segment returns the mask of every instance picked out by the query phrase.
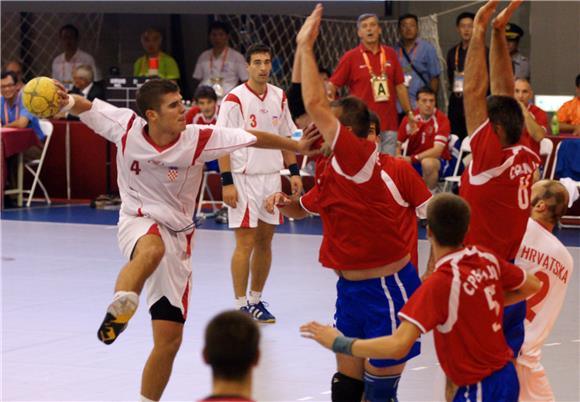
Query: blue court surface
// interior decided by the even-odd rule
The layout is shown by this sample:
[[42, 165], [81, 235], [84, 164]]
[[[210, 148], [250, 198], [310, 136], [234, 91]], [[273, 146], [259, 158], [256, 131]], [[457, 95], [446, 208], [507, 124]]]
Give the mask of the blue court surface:
[[[45, 207], [3, 211], [1, 224], [2, 338], [2, 401], [138, 401], [141, 371], [152, 344], [150, 322], [144, 300], [128, 328], [114, 344], [107, 347], [97, 340], [96, 332], [112, 295], [115, 278], [125, 261], [117, 246], [116, 231], [117, 211], [94, 210], [82, 205]], [[318, 251], [321, 239], [321, 226], [318, 217], [298, 222], [288, 222], [281, 227], [273, 242], [273, 266], [264, 296], [278, 320], [277, 324], [262, 326], [261, 360], [254, 376], [254, 395], [259, 401], [330, 401], [330, 379], [335, 370], [334, 356], [313, 342], [299, 336], [299, 325], [312, 319], [331, 324], [334, 310], [336, 275], [318, 264]], [[233, 232], [208, 218], [195, 234], [193, 257], [193, 285], [190, 308], [182, 346], [175, 363], [173, 373], [163, 398], [167, 401], [195, 401], [210, 392], [210, 371], [201, 358], [203, 332], [208, 320], [218, 312], [234, 307], [229, 266], [234, 244]], [[579, 379], [580, 367], [580, 285], [578, 265], [580, 258], [580, 231], [565, 229], [558, 233], [573, 255], [576, 269], [571, 278], [564, 307], [553, 331], [544, 348], [542, 359], [558, 401], [580, 401]], [[431, 334], [422, 337], [422, 354], [408, 363], [399, 387], [399, 401], [443, 401], [444, 379], [435, 354]], [[425, 264], [428, 251], [427, 241], [419, 240], [420, 267]]]

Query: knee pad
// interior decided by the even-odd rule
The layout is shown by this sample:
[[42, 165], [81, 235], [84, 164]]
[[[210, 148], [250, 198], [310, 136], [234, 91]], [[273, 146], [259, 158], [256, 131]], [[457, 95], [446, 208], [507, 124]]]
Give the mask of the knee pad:
[[398, 402], [397, 395], [397, 388], [401, 375], [377, 376], [365, 372], [364, 377], [364, 388], [366, 400], [370, 402]]
[[331, 398], [332, 402], [346, 402], [361, 401], [362, 399], [364, 388], [364, 382], [360, 380], [349, 377], [341, 373], [338, 372], [333, 375], [331, 389]]

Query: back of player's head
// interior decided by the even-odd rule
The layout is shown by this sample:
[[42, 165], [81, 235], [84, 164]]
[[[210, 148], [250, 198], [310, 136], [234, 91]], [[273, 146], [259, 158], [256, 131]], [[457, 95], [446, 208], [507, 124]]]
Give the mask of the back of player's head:
[[552, 224], [557, 224], [562, 216], [566, 214], [568, 207], [569, 194], [565, 186], [558, 181], [554, 180], [541, 180], [534, 184], [532, 188], [532, 197], [531, 204], [533, 209], [543, 200], [546, 210], [546, 214], [543, 216]]
[[159, 111], [161, 103], [162, 97], [167, 94], [172, 93], [179, 92], [179, 87], [175, 82], [165, 79], [153, 79], [148, 81], [138, 89], [136, 96], [136, 102], [139, 110], [142, 116], [145, 117], [146, 111], [151, 110]]
[[427, 86], [422, 86], [418, 91], [416, 95], [416, 99], [418, 100], [421, 94], [427, 94], [432, 95], [436, 97], [436, 94], [431, 88]]
[[210, 33], [215, 30], [221, 30], [225, 33], [229, 35], [231, 30], [230, 26], [226, 23], [222, 21], [212, 21], [209, 26], [208, 33]]
[[268, 53], [272, 58], [272, 52], [270, 47], [264, 44], [260, 43], [256, 43], [256, 44], [251, 45], [247, 50], [245, 55], [247, 63], [249, 64], [251, 60], [252, 55], [257, 54], [264, 53]]
[[370, 117], [368, 108], [364, 102], [360, 98], [353, 96], [348, 96], [333, 101], [331, 103], [331, 107], [336, 108], [340, 108], [340, 113], [338, 117], [341, 124], [351, 128], [354, 134], [358, 137], [363, 138], [367, 138], [370, 125]]
[[75, 38], [78, 39], [80, 35], [79, 31], [74, 25], [70, 24], [65, 24], [67, 25], [62, 26], [59, 31], [59, 35], [63, 35], [61, 34], [66, 31], [72, 33]]
[[194, 95], [194, 99], [198, 101], [201, 99], [209, 99], [217, 102], [217, 95], [212, 87], [203, 85], [197, 88]]
[[470, 218], [470, 210], [468, 204], [460, 197], [450, 193], [442, 193], [433, 197], [429, 202], [427, 209], [427, 220], [428, 226], [437, 243], [442, 246], [457, 247], [461, 245], [468, 230]]
[[230, 380], [242, 380], [247, 376], [251, 368], [256, 365], [259, 357], [259, 347], [260, 333], [258, 327], [251, 317], [244, 313], [232, 310], [223, 312], [214, 317], [207, 326], [205, 334], [205, 344], [203, 352], [205, 362], [211, 366], [214, 378]]
[[490, 122], [495, 126], [501, 126], [505, 132], [507, 145], [512, 145], [518, 142], [522, 132], [524, 121], [523, 115], [519, 104], [512, 96], [506, 96], [492, 95], [487, 98], [487, 109]]
[[472, 22], [475, 18], [475, 14], [471, 12], [463, 12], [459, 14], [456, 19], [456, 26], [459, 26], [461, 20], [467, 18], [472, 20]]
[[413, 19], [418, 25], [418, 19], [417, 15], [409, 13], [401, 15], [398, 19], [398, 27], [400, 27], [402, 22], [403, 21], [407, 19]]
[[375, 133], [378, 135], [380, 132], [381, 122], [379, 116], [373, 111], [369, 110], [369, 120], [370, 124], [373, 124], [375, 128]]

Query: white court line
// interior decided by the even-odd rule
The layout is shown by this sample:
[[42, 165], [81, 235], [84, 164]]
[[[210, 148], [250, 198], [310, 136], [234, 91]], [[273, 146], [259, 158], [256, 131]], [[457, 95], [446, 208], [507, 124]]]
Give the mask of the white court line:
[[327, 395], [331, 394], [331, 393], [330, 389], [329, 391], [325, 391], [320, 393], [322, 395]]
[[419, 371], [430, 368], [426, 366], [417, 366], [419, 367], [411, 368], [410, 370], [415, 371]]
[[297, 399], [299, 401], [305, 401], [314, 399], [314, 398], [310, 396], [306, 396], [308, 397], [305, 397]]
[[576, 340], [572, 340], [571, 342], [580, 343], [580, 339], [574, 339]]
[[557, 346], [562, 344], [558, 342], [554, 342], [556, 343], [552, 343], [544, 344], [544, 346], [548, 347], [553, 346]]

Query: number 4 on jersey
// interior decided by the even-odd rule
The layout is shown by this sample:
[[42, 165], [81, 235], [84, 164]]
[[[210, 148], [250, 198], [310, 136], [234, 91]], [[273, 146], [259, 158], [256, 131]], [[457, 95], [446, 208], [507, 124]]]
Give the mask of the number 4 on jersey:
[[130, 169], [132, 171], [138, 176], [141, 170], [140, 165], [139, 167], [139, 162], [135, 160], [135, 161], [132, 162]]

